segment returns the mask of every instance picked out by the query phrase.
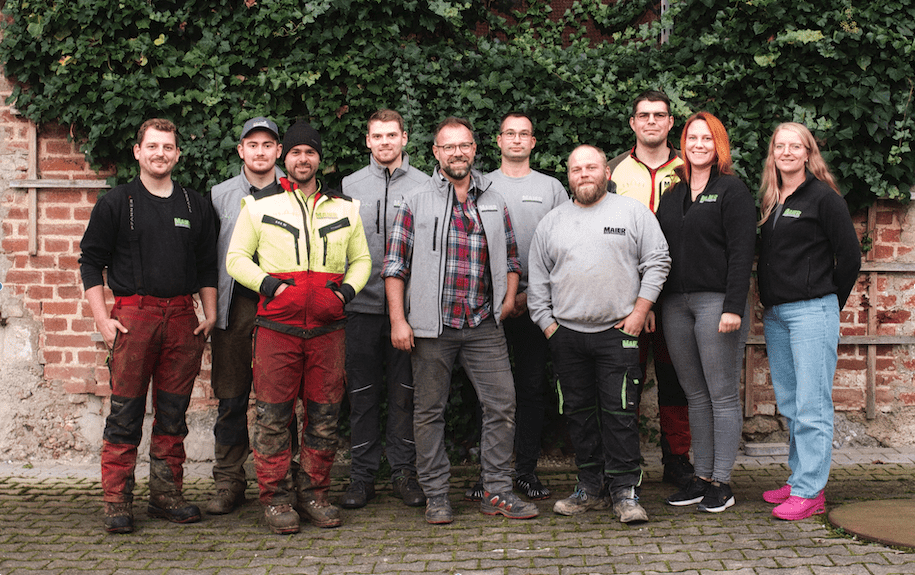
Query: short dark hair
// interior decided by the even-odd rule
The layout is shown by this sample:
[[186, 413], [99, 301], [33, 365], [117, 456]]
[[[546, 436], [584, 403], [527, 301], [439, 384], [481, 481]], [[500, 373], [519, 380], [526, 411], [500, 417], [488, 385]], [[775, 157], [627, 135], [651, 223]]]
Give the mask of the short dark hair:
[[468, 119], [453, 116], [449, 116], [439, 123], [435, 130], [433, 138], [433, 143], [436, 144], [438, 134], [445, 128], [451, 126], [462, 126], [467, 128], [475, 136], [474, 128]]
[[664, 92], [657, 90], [647, 90], [639, 95], [633, 102], [632, 107], [631, 116], [635, 117], [637, 107], [640, 102], [645, 101], [657, 102], [660, 101], [665, 103], [668, 113], [672, 115], [670, 99]]
[[396, 121], [401, 132], [405, 131], [405, 127], [404, 120], [401, 114], [396, 111], [389, 109], [379, 109], [370, 116], [367, 123], [367, 127], [373, 122], [387, 122]]
[[174, 123], [169, 120], [160, 118], [154, 118], [146, 121], [142, 124], [137, 133], [136, 145], [141, 145], [146, 132], [149, 128], [164, 132], [169, 132], [174, 134], [176, 148], [179, 147], [179, 139], [177, 129]]
[[531, 124], [533, 133], [533, 120], [527, 115], [521, 112], [515, 111], [510, 111], [502, 116], [499, 126], [500, 134], [502, 130], [502, 127], [507, 119], [512, 118], [522, 118], [527, 119]]

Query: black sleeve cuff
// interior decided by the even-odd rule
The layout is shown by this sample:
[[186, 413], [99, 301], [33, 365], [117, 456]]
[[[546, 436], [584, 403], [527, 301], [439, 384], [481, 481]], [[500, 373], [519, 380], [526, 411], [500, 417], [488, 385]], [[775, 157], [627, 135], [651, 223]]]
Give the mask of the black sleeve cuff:
[[272, 298], [280, 285], [285, 282], [277, 278], [269, 275], [263, 279], [259, 292], [269, 298]]
[[344, 283], [336, 290], [343, 295], [345, 304], [349, 302], [355, 298], [356, 293], [353, 287], [349, 285]]

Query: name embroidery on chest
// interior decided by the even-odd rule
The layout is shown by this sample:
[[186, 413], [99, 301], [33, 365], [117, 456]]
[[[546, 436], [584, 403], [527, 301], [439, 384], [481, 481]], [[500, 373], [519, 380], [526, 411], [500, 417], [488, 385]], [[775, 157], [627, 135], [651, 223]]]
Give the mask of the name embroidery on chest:
[[798, 218], [802, 215], [802, 211], [797, 209], [785, 209], [782, 214], [783, 217]]
[[543, 198], [538, 196], [531, 196], [526, 195], [522, 196], [522, 202], [544, 203], [543, 202]]
[[339, 219], [339, 214], [332, 212], [316, 212], [314, 217], [319, 220], [334, 219]]
[[176, 217], [174, 219], [174, 223], [175, 227], [178, 227], [190, 229], [190, 222], [188, 219]]
[[712, 203], [717, 202], [718, 198], [718, 194], [712, 194], [714, 195], [709, 195], [703, 196], [700, 198], [699, 203]]
[[626, 236], [626, 229], [624, 228], [605, 227], [603, 232], [606, 236], [607, 234], [612, 235], [617, 235]]

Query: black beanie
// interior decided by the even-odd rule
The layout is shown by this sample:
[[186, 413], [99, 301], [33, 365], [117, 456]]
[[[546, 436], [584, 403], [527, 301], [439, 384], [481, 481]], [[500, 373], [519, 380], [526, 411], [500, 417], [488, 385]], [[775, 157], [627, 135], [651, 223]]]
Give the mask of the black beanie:
[[282, 159], [284, 160], [289, 150], [298, 145], [304, 144], [310, 146], [317, 152], [319, 156], [323, 156], [322, 147], [321, 136], [311, 125], [301, 119], [287, 129], [282, 142], [283, 148]]

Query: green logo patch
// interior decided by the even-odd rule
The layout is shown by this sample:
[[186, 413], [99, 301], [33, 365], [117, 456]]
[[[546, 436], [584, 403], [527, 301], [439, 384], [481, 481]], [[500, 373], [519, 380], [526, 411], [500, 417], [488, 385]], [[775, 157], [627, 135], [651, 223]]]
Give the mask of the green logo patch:
[[718, 198], [718, 194], [712, 194], [710, 195], [702, 196], [699, 201], [700, 205], [702, 203], [712, 203], [717, 202]]
[[180, 227], [190, 229], [190, 222], [188, 219], [176, 217], [174, 219], [174, 223], [175, 227]]
[[626, 339], [622, 340], [622, 347], [625, 349], [631, 349], [638, 348], [638, 340], [635, 340]]

